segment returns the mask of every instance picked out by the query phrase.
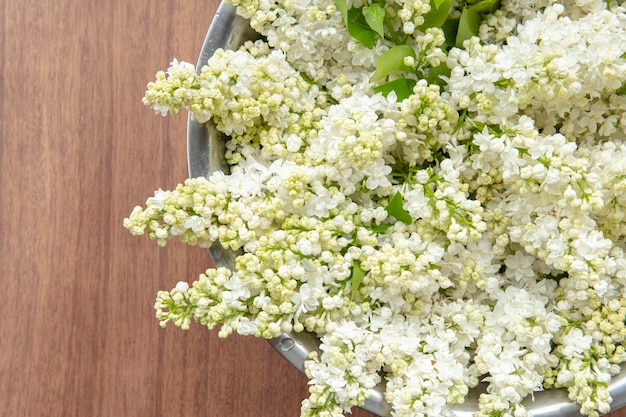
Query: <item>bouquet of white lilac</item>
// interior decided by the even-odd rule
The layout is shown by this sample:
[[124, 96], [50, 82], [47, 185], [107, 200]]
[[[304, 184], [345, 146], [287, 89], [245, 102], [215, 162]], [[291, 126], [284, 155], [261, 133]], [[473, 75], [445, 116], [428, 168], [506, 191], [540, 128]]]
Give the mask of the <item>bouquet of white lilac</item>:
[[608, 384], [625, 360], [626, 272], [626, 14], [621, 1], [581, 0], [230, 0], [261, 36], [235, 51], [219, 49], [197, 73], [194, 65], [176, 61], [149, 84], [143, 102], [164, 115], [187, 108], [199, 123], [210, 122], [225, 135], [230, 172], [189, 179], [172, 191], [158, 190], [143, 208], [137, 206], [123, 224], [134, 235], [146, 234], [163, 246], [173, 236], [191, 245], [210, 246], [215, 242], [238, 254], [233, 270], [211, 267], [192, 284], [182, 283], [158, 294], [155, 308], [162, 327], [169, 321], [186, 330], [193, 319], [225, 337], [232, 332], [272, 339], [284, 332], [314, 332], [322, 341], [305, 365], [311, 396], [302, 402], [302, 416], [338, 416], [363, 403], [374, 386], [386, 379], [385, 397], [395, 416], [443, 416], [482, 380], [489, 388], [480, 395], [477, 416], [522, 416], [530, 414], [520, 401], [543, 389], [564, 387], [586, 416], [610, 411]]

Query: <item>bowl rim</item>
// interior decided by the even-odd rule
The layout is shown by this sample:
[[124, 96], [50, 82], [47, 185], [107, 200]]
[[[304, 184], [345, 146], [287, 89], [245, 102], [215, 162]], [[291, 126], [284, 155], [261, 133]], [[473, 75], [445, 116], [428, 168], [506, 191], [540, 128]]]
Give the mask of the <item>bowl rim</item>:
[[[228, 171], [223, 157], [225, 150], [223, 136], [210, 124], [199, 124], [190, 114], [188, 118], [187, 131], [187, 150], [189, 178], [206, 177], [216, 170]], [[198, 72], [218, 48], [235, 49], [246, 40], [259, 38], [259, 35], [250, 28], [246, 20], [237, 15], [235, 6], [222, 0], [210, 24], [197, 61]], [[569, 399], [565, 389], [553, 389], [536, 392], [521, 403], [537, 417], [580, 417], [579, 405]], [[312, 351], [319, 350], [319, 341], [315, 335], [305, 332], [300, 333], [290, 332], [268, 341], [280, 355], [300, 371], [304, 373], [304, 363]], [[374, 388], [371, 395], [360, 408], [382, 417], [391, 416], [391, 407], [385, 400], [385, 385], [384, 380]], [[626, 367], [622, 367], [621, 372], [613, 377], [609, 385], [609, 392], [612, 398], [611, 412], [626, 406]], [[478, 395], [484, 391], [485, 383], [481, 383], [478, 387], [471, 389], [463, 404], [450, 406], [452, 413], [457, 417], [471, 417], [477, 409]], [[233, 266], [237, 253], [225, 250], [216, 243], [208, 250], [216, 266]]]

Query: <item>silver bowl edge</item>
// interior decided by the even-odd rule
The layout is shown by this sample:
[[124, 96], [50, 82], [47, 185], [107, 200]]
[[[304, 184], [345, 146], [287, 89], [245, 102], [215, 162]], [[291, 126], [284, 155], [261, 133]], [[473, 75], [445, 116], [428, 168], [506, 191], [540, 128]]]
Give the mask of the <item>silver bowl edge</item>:
[[[222, 135], [210, 124], [198, 124], [190, 115], [188, 120], [187, 137], [187, 153], [189, 174], [191, 178], [203, 176], [207, 177], [214, 171], [229, 172], [224, 159], [225, 143]], [[246, 40], [259, 38], [257, 34], [250, 28], [246, 20], [236, 14], [235, 7], [230, 4], [222, 2], [218, 8], [208, 29], [197, 63], [197, 70], [204, 66], [217, 48], [235, 49]], [[570, 401], [564, 389], [538, 392], [524, 400], [523, 404], [537, 417], [575, 417], [580, 416], [578, 405]], [[299, 370], [304, 373], [304, 363], [311, 351], [319, 349], [319, 342], [315, 335], [306, 333], [286, 333], [277, 338], [267, 340], [286, 360]], [[391, 417], [391, 407], [384, 399], [384, 381], [377, 386], [361, 408], [382, 417]], [[626, 367], [613, 378], [609, 386], [609, 391], [613, 399], [612, 410], [626, 406]], [[452, 409], [456, 417], [471, 417], [477, 409], [479, 393], [483, 392], [486, 384], [482, 384], [471, 390], [463, 404], [453, 406]], [[231, 251], [226, 251], [217, 244], [210, 249], [210, 254], [214, 261], [215, 265], [232, 267], [237, 254]]]

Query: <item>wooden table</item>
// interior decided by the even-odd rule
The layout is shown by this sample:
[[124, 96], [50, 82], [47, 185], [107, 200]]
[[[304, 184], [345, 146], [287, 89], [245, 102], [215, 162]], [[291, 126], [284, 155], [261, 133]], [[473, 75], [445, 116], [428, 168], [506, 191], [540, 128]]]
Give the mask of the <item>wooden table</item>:
[[[278, 417], [299, 415], [300, 401], [307, 396], [306, 378], [284, 361], [264, 340], [233, 336], [225, 340], [197, 325], [185, 333], [173, 327], [162, 330], [154, 317], [153, 304], [156, 291], [173, 287], [178, 280], [192, 280], [209, 266], [208, 252], [173, 242], [163, 250], [147, 239], [133, 238], [122, 226], [122, 219], [157, 188], [171, 188], [186, 178], [185, 115], [163, 119], [140, 103], [147, 83], [174, 58], [195, 63], [204, 37], [218, 2], [214, 0], [138, 0], [68, 1], [0, 0], [0, 170], [0, 278], [2, 286], [0, 349], [0, 417], [78, 416], [113, 417], [203, 416]], [[363, 417], [371, 414], [356, 409], [353, 415]], [[616, 412], [613, 417], [626, 416], [626, 412]]]

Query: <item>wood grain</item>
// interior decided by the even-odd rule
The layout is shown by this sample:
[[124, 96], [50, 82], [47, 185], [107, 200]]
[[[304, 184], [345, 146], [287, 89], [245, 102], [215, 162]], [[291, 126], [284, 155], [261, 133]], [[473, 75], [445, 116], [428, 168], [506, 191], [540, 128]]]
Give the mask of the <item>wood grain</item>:
[[[0, 278], [2, 286], [0, 349], [0, 417], [63, 416], [134, 417], [147, 416], [223, 416], [262, 417], [299, 415], [300, 402], [307, 394], [306, 379], [283, 360], [265, 341], [234, 336], [224, 340], [196, 325], [189, 332], [159, 327], [152, 308], [156, 291], [172, 287], [179, 280], [191, 280], [209, 266], [208, 252], [173, 243], [163, 250], [147, 239], [132, 238], [122, 226], [122, 219], [157, 188], [171, 188], [186, 178], [185, 115], [164, 119], [141, 106], [146, 83], [174, 57], [194, 63], [218, 2], [214, 0], [134, 0], [68, 1], [0, 0], [0, 205]], [[355, 410], [354, 416], [371, 416], [362, 410]], [[625, 417], [622, 411], [612, 416]]]

